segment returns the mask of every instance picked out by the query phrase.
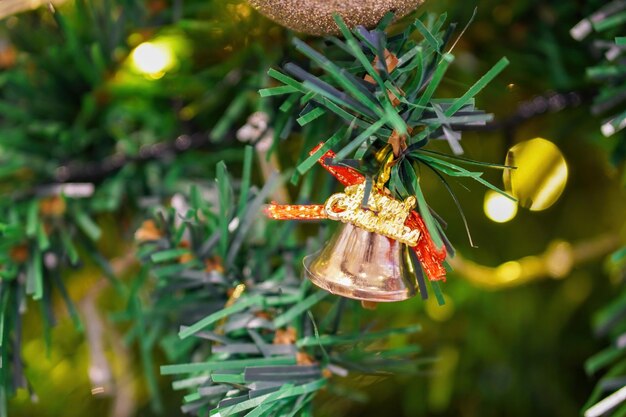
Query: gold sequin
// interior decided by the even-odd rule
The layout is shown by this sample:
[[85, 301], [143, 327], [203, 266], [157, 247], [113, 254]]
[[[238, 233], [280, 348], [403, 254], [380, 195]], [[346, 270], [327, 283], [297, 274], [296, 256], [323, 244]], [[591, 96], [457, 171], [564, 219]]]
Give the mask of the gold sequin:
[[333, 14], [338, 13], [350, 28], [360, 25], [370, 28], [375, 26], [388, 11], [394, 10], [397, 17], [401, 17], [412, 11], [424, 2], [424, 0], [249, 0], [250, 4], [263, 14], [280, 24], [296, 31], [316, 35], [338, 34], [339, 30], [333, 19]]

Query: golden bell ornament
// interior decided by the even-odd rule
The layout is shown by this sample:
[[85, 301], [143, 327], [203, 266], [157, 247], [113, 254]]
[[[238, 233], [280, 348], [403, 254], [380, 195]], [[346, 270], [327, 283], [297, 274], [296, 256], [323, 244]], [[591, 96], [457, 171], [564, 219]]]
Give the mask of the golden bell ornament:
[[354, 299], [377, 302], [387, 302], [400, 301], [410, 298], [416, 294], [415, 272], [409, 256], [408, 248], [405, 244], [377, 233], [367, 231], [351, 224], [347, 223], [341, 225], [339, 229], [322, 250], [304, 258], [305, 275], [316, 285], [334, 294]]

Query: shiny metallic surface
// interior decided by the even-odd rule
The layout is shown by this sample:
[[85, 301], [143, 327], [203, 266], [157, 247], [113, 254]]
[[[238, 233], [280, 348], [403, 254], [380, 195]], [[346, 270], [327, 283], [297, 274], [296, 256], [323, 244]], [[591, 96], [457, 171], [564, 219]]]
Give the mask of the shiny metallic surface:
[[366, 231], [350, 224], [344, 224], [322, 250], [304, 258], [305, 274], [314, 284], [334, 294], [354, 299], [381, 302], [401, 301], [410, 298], [416, 294], [416, 282], [412, 264], [409, 259], [408, 249], [405, 245], [381, 235]]

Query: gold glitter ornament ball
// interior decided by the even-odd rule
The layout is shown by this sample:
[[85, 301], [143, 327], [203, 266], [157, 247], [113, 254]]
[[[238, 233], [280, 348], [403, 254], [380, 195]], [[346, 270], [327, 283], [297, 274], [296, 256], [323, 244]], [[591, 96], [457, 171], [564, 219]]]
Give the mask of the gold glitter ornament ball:
[[350, 28], [360, 25], [370, 28], [375, 26], [387, 12], [394, 11], [398, 18], [407, 14], [422, 4], [426, 0], [248, 0], [251, 5], [263, 14], [278, 23], [295, 31], [316, 35], [340, 34], [340, 32], [333, 18], [333, 14], [338, 13]]

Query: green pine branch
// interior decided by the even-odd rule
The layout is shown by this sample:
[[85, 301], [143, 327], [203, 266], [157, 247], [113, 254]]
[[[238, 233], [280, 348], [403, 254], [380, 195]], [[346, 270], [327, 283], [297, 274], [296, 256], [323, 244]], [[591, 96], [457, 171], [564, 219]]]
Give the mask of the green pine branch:
[[[161, 374], [174, 376], [173, 388], [186, 391], [182, 411], [200, 415], [233, 415], [244, 412], [248, 415], [261, 415], [271, 410], [274, 415], [296, 415], [311, 408], [310, 400], [324, 387], [341, 383], [341, 376], [347, 372], [416, 371], [419, 367], [410, 360], [420, 349], [412, 344], [411, 349], [369, 350], [367, 346], [393, 335], [410, 335], [420, 330], [419, 326], [379, 331], [362, 330], [370, 326], [354, 327], [353, 313], [362, 307], [358, 304], [313, 288], [309, 281], [300, 279], [301, 260], [309, 247], [282, 238], [289, 223], [268, 222], [258, 223], [259, 202], [264, 202], [273, 185], [271, 181], [259, 190], [240, 188], [235, 193], [234, 180], [223, 165], [219, 165], [215, 187], [195, 188], [178, 209], [157, 208], [152, 219], [143, 224], [137, 233], [141, 241], [139, 249], [144, 269], [153, 277], [134, 294], [141, 300], [142, 309], [129, 308], [126, 317], [133, 325], [130, 331], [144, 352], [151, 351], [160, 342], [172, 364], [161, 366]], [[245, 164], [240, 184], [250, 184], [250, 170]], [[149, 341], [139, 335], [156, 333]], [[212, 206], [202, 196], [211, 196]], [[151, 239], [142, 238], [150, 230]]]
[[[210, 29], [220, 28], [229, 34], [228, 42], [238, 42], [235, 34], [242, 24], [224, 17], [231, 13], [222, 1], [187, 1], [181, 9], [181, 19], [170, 15], [171, 8], [158, 12], [147, 10], [141, 0], [77, 0], [52, 11], [45, 8], [20, 15], [11, 25], [2, 22], [3, 35], [19, 57], [0, 74], [0, 196], [0, 358], [0, 417], [8, 414], [6, 403], [19, 388], [30, 390], [21, 358], [21, 316], [26, 299], [33, 298], [40, 304], [47, 342], [50, 335], [53, 294], [59, 294], [78, 330], [91, 323], [82, 323], [61, 277], [87, 264], [95, 264], [111, 279], [120, 297], [128, 297], [137, 284], [117, 281], [100, 244], [108, 231], [102, 227], [102, 215], [112, 214], [133, 223], [146, 197], [170, 195], [193, 178], [214, 175], [214, 164], [223, 159], [239, 162], [241, 145], [234, 141], [234, 131], [257, 106], [256, 90], [268, 65], [278, 58], [262, 42], [246, 37], [246, 46], [224, 56], [223, 45], [214, 45], [220, 57], [207, 67], [196, 65], [187, 42], [202, 44], [197, 53], [212, 53], [200, 39], [207, 30], [190, 24], [189, 16], [212, 15]], [[169, 41], [177, 67], [159, 79], [148, 78], [133, 68], [132, 50], [142, 41]], [[200, 159], [194, 151], [212, 151]], [[122, 220], [118, 232], [124, 233]]]
[[[486, 124], [493, 116], [475, 108], [475, 96], [509, 64], [504, 57], [461, 96], [454, 98], [437, 98], [436, 94], [448, 68], [454, 59], [449, 47], [454, 25], [444, 28], [446, 16], [426, 16], [407, 27], [402, 33], [390, 35], [385, 32], [388, 19], [384, 19], [380, 26], [372, 30], [361, 28], [349, 30], [340, 18], [335, 18], [345, 39], [329, 38], [321, 51], [298, 39], [294, 39], [294, 46], [307, 60], [307, 65], [287, 63], [282, 72], [272, 69], [267, 74], [282, 85], [259, 90], [262, 97], [286, 96], [282, 110], [291, 112], [295, 101], [299, 100], [303, 108], [296, 122], [302, 126], [319, 121], [327, 125], [323, 148], [316, 154], [304, 157], [296, 168], [295, 181], [311, 169], [321, 153], [331, 148], [337, 151], [336, 163], [354, 166], [368, 176], [376, 176], [381, 168], [380, 162], [374, 158], [386, 145], [392, 133], [405, 136], [406, 148], [396, 159], [387, 186], [399, 199], [413, 194], [418, 199], [419, 209], [436, 244], [441, 247], [445, 239], [435, 218], [431, 213], [420, 186], [419, 165], [427, 166], [443, 178], [447, 176], [468, 178], [506, 195], [503, 191], [482, 179], [482, 168], [510, 168], [461, 158], [460, 132], [464, 127]], [[439, 139], [447, 140], [453, 152], [452, 156], [429, 152], [426, 148], [431, 141]], [[386, 60], [390, 55], [396, 58], [398, 64], [389, 69]], [[462, 165], [475, 165], [479, 171], [469, 171]], [[333, 120], [350, 127], [337, 127]]]
[[[595, 13], [582, 21], [571, 30], [572, 37], [580, 41], [588, 37], [593, 40], [600, 40], [604, 42], [594, 42], [591, 47], [603, 58], [598, 64], [587, 69], [586, 73], [589, 80], [599, 86], [591, 108], [591, 113], [603, 117], [601, 129], [603, 135], [613, 139], [613, 163], [622, 164], [626, 157], [626, 142], [623, 128], [626, 127], [626, 66], [624, 62], [623, 35], [626, 28], [626, 15], [623, 1], [613, 1], [606, 4]], [[623, 316], [626, 309], [626, 291], [622, 288], [616, 299], [597, 313], [594, 322], [595, 331], [597, 335], [610, 339], [612, 345], [588, 359], [585, 364], [585, 369], [589, 375], [603, 374], [583, 408], [585, 416], [620, 416], [626, 414], [626, 405], [621, 394], [626, 387], [626, 354], [623, 335], [626, 330], [626, 321]], [[622, 282], [626, 268], [626, 247], [613, 254], [607, 262], [610, 272], [619, 277]]]
[[602, 118], [601, 131], [605, 137], [616, 137], [613, 147], [613, 160], [615, 164], [623, 162], [626, 157], [626, 141], [624, 137], [623, 130], [626, 125], [626, 66], [623, 61], [624, 55], [623, 47], [625, 38], [623, 36], [626, 25], [623, 3], [616, 1], [611, 1], [606, 4], [595, 13], [577, 24], [571, 31], [572, 36], [579, 41], [586, 39], [595, 41], [590, 47], [595, 54], [602, 57], [596, 65], [587, 68], [586, 74], [589, 81], [598, 86], [598, 91], [594, 98], [591, 113]]

